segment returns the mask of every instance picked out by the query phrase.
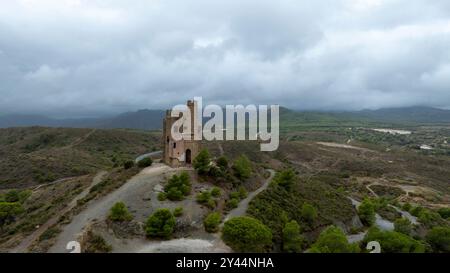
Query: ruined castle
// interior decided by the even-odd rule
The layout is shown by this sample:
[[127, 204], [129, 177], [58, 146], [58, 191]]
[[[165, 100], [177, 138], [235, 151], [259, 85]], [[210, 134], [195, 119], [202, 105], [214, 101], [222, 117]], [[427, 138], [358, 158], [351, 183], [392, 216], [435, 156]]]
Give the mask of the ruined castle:
[[[183, 118], [182, 116], [178, 117], [171, 117], [171, 110], [166, 110], [166, 115], [163, 122], [163, 162], [172, 167], [178, 167], [183, 166], [190, 165], [199, 152], [199, 141], [194, 139], [194, 131], [195, 125], [194, 121], [195, 117], [194, 113], [197, 113], [197, 102], [189, 100], [187, 103], [187, 107], [188, 107], [191, 113], [191, 120], [190, 122], [192, 130], [190, 132], [186, 132], [186, 134], [191, 134], [190, 140], [183, 139], [178, 141], [174, 140], [171, 133], [171, 129], [173, 125], [178, 119]], [[184, 128], [174, 128], [182, 133]]]

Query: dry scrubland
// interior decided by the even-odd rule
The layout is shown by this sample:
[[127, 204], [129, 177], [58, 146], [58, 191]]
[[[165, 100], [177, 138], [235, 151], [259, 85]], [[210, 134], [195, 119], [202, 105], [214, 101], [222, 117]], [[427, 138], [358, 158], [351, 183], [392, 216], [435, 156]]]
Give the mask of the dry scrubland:
[[[158, 196], [173, 173], [169, 172], [143, 179], [140, 190], [130, 190], [115, 201], [124, 201], [134, 218], [129, 225], [107, 222], [105, 214], [94, 222], [90, 231], [85, 230], [83, 240], [92, 252], [135, 251], [138, 247], [152, 251], [163, 251], [161, 246], [149, 245], [143, 230], [146, 219], [159, 208], [185, 208], [184, 214], [176, 219], [177, 227], [170, 242], [190, 245], [186, 238], [197, 240], [195, 245], [208, 244], [197, 249], [229, 250], [220, 239], [220, 234], [205, 233], [202, 221], [213, 210], [225, 216], [231, 208], [226, 206], [241, 187], [248, 193], [259, 188], [267, 177], [266, 170], [271, 169], [279, 172], [290, 169], [295, 175], [295, 183], [287, 190], [273, 183], [249, 203], [247, 214], [259, 220], [271, 230], [273, 243], [269, 251], [283, 251], [286, 245], [283, 236], [286, 223], [295, 220], [298, 224], [304, 241], [302, 251], [313, 246], [322, 231], [330, 225], [338, 226], [348, 234], [356, 234], [365, 230], [349, 197], [362, 201], [366, 197], [372, 198], [378, 214], [390, 221], [396, 221], [401, 215], [390, 206], [402, 207], [406, 205], [423, 208], [426, 213], [418, 211], [413, 212], [423, 223], [414, 228], [413, 235], [422, 241], [433, 225], [448, 225], [447, 220], [435, 217], [438, 209], [450, 207], [450, 162], [448, 141], [450, 137], [449, 128], [444, 126], [419, 126], [407, 129], [412, 131], [412, 135], [393, 135], [359, 127], [298, 128], [285, 126], [280, 146], [276, 152], [266, 153], [259, 152], [259, 144], [254, 142], [206, 142], [202, 145], [208, 150], [214, 160], [225, 154], [230, 164], [242, 155], [246, 155], [252, 163], [252, 174], [250, 178], [241, 179], [234, 176], [231, 165], [224, 176], [199, 175], [190, 169], [192, 192], [181, 201], [158, 200]], [[0, 251], [9, 251], [54, 217], [59, 218], [29, 245], [28, 251], [47, 252], [76, 216], [120, 191], [128, 181], [138, 178], [143, 169], [136, 166], [124, 169], [124, 163], [144, 153], [160, 149], [159, 132], [123, 130], [108, 130], [45, 128], [26, 128], [0, 129], [0, 198], [4, 199], [12, 189], [16, 189], [19, 197], [15, 202], [21, 204], [21, 211], [2, 225], [0, 233]], [[220, 188], [221, 192], [213, 208], [196, 202], [196, 194], [214, 187]], [[312, 206], [317, 214], [312, 221], [305, 219], [303, 208], [305, 204]], [[72, 208], [62, 215], [57, 214], [84, 191], [88, 191]], [[102, 170], [108, 172], [97, 185], [92, 185], [93, 177]], [[425, 151], [418, 148], [423, 143], [432, 144], [433, 150]]]

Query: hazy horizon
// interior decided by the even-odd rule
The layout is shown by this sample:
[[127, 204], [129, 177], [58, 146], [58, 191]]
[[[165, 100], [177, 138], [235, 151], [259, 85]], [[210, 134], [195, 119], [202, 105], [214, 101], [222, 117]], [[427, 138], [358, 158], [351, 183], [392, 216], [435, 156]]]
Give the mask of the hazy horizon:
[[309, 1], [263, 1], [259, 0], [214, 2], [197, 0], [182, 1], [164, 0], [145, 1], [55, 0], [11, 0], [0, 3], [0, 114], [39, 114], [52, 117], [93, 117], [108, 116], [140, 109], [166, 109], [200, 95], [206, 103], [223, 105], [228, 104], [278, 104], [294, 110], [336, 111], [422, 106], [450, 109], [450, 54], [448, 48], [450, 41], [450, 1], [367, 0]]
[[[42, 117], [47, 118], [58, 120], [71, 119], [92, 119], [111, 118], [116, 117], [123, 114], [131, 113], [135, 113], [141, 111], [165, 111], [170, 108], [159, 109], [155, 109], [144, 108], [140, 109], [133, 109], [123, 112], [97, 113], [93, 113], [84, 115], [82, 114], [72, 115], [65, 113], [26, 113], [18, 112], [4, 113], [0, 113], [0, 117], [28, 116]], [[423, 108], [430, 108], [450, 111], [450, 109], [446, 108], [433, 107], [416, 105], [412, 106], [400, 107], [378, 108], [374, 109], [346, 110], [316, 110], [312, 109], [308, 110], [302, 109], [296, 109], [285, 107], [281, 105], [280, 107], [293, 111], [298, 112], [306, 112], [329, 113], [357, 113], [363, 111], [374, 111], [390, 109], [400, 109]]]

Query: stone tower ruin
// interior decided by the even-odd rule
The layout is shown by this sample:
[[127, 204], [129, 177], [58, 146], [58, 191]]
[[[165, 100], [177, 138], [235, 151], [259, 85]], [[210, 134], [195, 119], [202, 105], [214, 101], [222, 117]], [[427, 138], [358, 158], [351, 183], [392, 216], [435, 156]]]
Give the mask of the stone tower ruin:
[[187, 101], [187, 106], [191, 113], [191, 140], [181, 140], [177, 141], [172, 137], [171, 130], [172, 126], [176, 121], [183, 117], [171, 117], [171, 110], [166, 110], [166, 115], [163, 121], [163, 162], [172, 167], [177, 167], [184, 166], [192, 164], [194, 158], [198, 155], [199, 151], [199, 141], [194, 139], [194, 132], [195, 128], [194, 123], [195, 116], [194, 113], [197, 113], [197, 101]]

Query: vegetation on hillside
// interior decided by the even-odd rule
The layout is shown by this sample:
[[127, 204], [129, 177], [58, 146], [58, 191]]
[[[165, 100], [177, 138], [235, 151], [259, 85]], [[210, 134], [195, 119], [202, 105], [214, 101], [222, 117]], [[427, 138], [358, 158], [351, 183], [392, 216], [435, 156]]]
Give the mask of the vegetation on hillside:
[[375, 206], [372, 202], [371, 200], [366, 198], [363, 201], [358, 208], [358, 213], [359, 217], [363, 224], [367, 226], [371, 226], [375, 221]]
[[112, 251], [112, 246], [107, 243], [104, 238], [97, 234], [91, 231], [88, 231], [86, 235], [86, 236], [83, 247], [84, 247], [83, 252], [86, 253], [107, 253]]
[[175, 218], [169, 209], [157, 209], [147, 220], [145, 226], [145, 231], [148, 237], [152, 237], [169, 238], [174, 231], [176, 221]]
[[272, 235], [270, 229], [256, 219], [249, 217], [235, 217], [225, 222], [222, 232], [222, 238], [227, 245], [237, 252], [266, 252], [271, 250], [272, 240]]
[[[354, 252], [365, 251], [365, 244], [370, 240], [380, 241], [382, 252], [449, 252], [449, 223], [450, 209], [444, 206], [449, 202], [448, 178], [450, 171], [446, 166], [450, 165], [449, 151], [450, 129], [443, 127], [421, 127], [401, 128], [413, 131], [412, 135], [396, 135], [373, 131], [366, 122], [359, 120], [329, 125], [335, 118], [318, 113], [312, 116], [296, 116], [297, 121], [314, 117], [318, 119], [314, 126], [296, 123], [294, 119], [284, 128], [279, 150], [269, 153], [261, 153], [257, 142], [221, 142], [206, 143], [205, 148], [193, 162], [198, 175], [194, 175], [208, 190], [199, 191], [197, 187], [192, 187], [189, 175], [182, 173], [170, 178], [158, 198], [174, 201], [182, 200], [193, 191], [197, 192], [196, 201], [211, 209], [203, 220], [205, 231], [217, 233], [223, 213], [236, 207], [247, 194], [259, 187], [265, 174], [263, 169], [277, 170], [273, 183], [251, 201], [247, 213], [250, 217], [233, 218], [224, 224], [223, 240], [236, 251], [249, 252], [283, 251], [288, 252]], [[136, 156], [159, 147], [159, 133], [118, 130], [18, 128], [0, 130], [0, 189], [17, 188], [0, 193], [0, 247], [12, 237], [21, 238], [48, 220], [91, 183], [92, 174], [103, 168], [109, 171], [104, 180], [92, 188], [86, 197], [80, 200], [75, 209], [61, 218], [57, 225], [51, 227], [39, 239], [39, 244], [48, 244], [61, 231], [61, 227], [93, 200], [114, 191], [142, 169], [152, 164], [151, 159], [133, 163]], [[175, 230], [175, 216], [182, 223], [183, 208], [157, 210], [145, 222], [145, 233], [148, 237], [170, 238]], [[125, 205], [114, 204], [110, 216], [111, 221], [128, 221], [131, 216]], [[381, 231], [374, 227], [375, 213], [394, 223], [395, 231]], [[358, 245], [349, 243], [344, 235], [369, 230], [365, 239]], [[420, 222], [415, 226], [394, 209], [392, 205], [410, 212]], [[108, 252], [108, 243], [93, 235], [94, 248]], [[37, 184], [47, 183], [70, 176], [78, 177], [34, 189]], [[358, 210], [353, 207], [348, 197], [363, 201]], [[417, 147], [422, 144], [429, 144], [434, 149], [426, 152]], [[353, 226], [358, 215], [365, 227]], [[316, 143], [320, 141], [347, 146], [329, 146]], [[249, 224], [257, 226], [256, 232]]]
[[132, 160], [139, 155], [160, 146], [159, 135], [154, 132], [127, 130], [105, 130], [61, 128], [28, 127], [30, 128], [16, 128], [0, 129], [0, 188], [23, 188], [43, 183], [53, 182], [58, 179], [89, 174], [102, 169], [122, 166], [125, 161]]
[[382, 231], [376, 227], [371, 227], [368, 232], [363, 242], [366, 244], [371, 241], [376, 241], [380, 243], [382, 253], [421, 253], [425, 252], [425, 245], [421, 242], [414, 239], [405, 234], [394, 231]]
[[137, 163], [139, 168], [145, 168], [151, 166], [153, 164], [153, 160], [149, 157], [145, 157], [147, 158], [142, 159]]
[[250, 160], [244, 155], [242, 155], [234, 161], [233, 165], [233, 169], [235, 173], [236, 177], [237, 177], [242, 180], [246, 179], [250, 177], [252, 172], [252, 168]]
[[356, 253], [360, 252], [360, 247], [356, 244], [350, 244], [342, 230], [339, 228], [334, 226], [330, 226], [323, 231], [320, 235], [316, 242], [312, 245], [308, 252], [315, 253]]
[[426, 241], [430, 244], [434, 251], [437, 252], [449, 253], [450, 251], [450, 227], [448, 226], [436, 226], [431, 229], [428, 233], [426, 237]]
[[220, 213], [218, 212], [212, 212], [206, 216], [203, 222], [205, 229], [207, 232], [212, 233], [218, 232], [220, 223], [221, 223], [222, 217]]
[[[325, 226], [337, 222], [349, 222], [355, 214], [355, 212], [349, 200], [341, 193], [321, 181], [307, 182], [299, 178], [295, 179], [289, 189], [286, 189], [278, 178], [263, 192], [253, 199], [250, 203], [247, 213], [259, 220], [270, 228], [273, 234], [274, 243], [277, 249], [281, 249], [283, 240], [283, 230], [288, 222], [294, 220], [300, 225], [301, 230], [306, 231], [311, 231], [321, 226]], [[291, 179], [290, 176], [277, 175], [277, 177], [287, 177], [284, 179]]]
[[209, 173], [211, 160], [209, 153], [207, 149], [202, 149], [196, 157], [193, 162], [193, 166], [197, 171], [200, 175], [204, 175], [208, 173]]
[[123, 202], [116, 202], [110, 210], [108, 217], [109, 220], [119, 222], [128, 221], [132, 220], [133, 217], [129, 212], [126, 206]]
[[298, 253], [302, 252], [303, 247], [305, 243], [305, 239], [304, 238], [301, 234], [301, 230], [299, 225], [298, 224], [295, 220], [291, 220], [293, 221], [288, 222], [283, 229], [283, 246], [282, 248], [284, 252]]
[[184, 197], [189, 195], [191, 191], [191, 183], [189, 175], [187, 172], [183, 172], [179, 175], [174, 174], [168, 181], [164, 188], [165, 195], [169, 200], [174, 201], [181, 201]]

